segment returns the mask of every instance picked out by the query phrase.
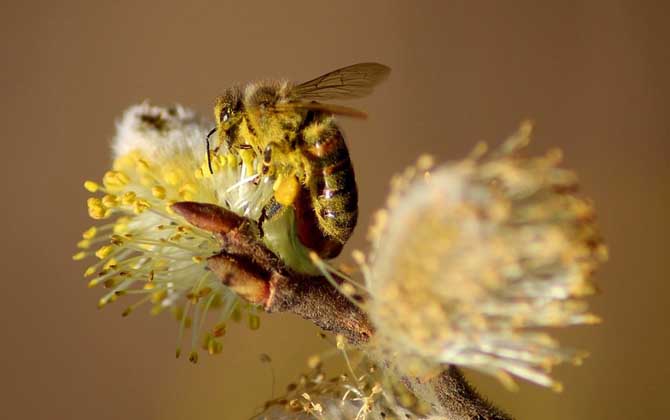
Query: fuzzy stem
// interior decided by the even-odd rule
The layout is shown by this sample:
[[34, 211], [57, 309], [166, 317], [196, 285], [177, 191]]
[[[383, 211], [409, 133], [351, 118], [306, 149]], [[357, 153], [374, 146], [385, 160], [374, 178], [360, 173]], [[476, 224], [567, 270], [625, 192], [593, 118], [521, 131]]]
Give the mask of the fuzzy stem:
[[[367, 343], [374, 333], [373, 327], [366, 314], [323, 277], [302, 275], [291, 270], [258, 240], [251, 227], [253, 223], [215, 205], [189, 202], [178, 202], [171, 207], [194, 226], [216, 234], [220, 241], [222, 251], [208, 259], [208, 267], [220, 278], [223, 283], [249, 302], [262, 306], [266, 312], [288, 312], [296, 314], [312, 322], [323, 329], [344, 336], [352, 345]], [[448, 420], [507, 420], [511, 419], [478, 395], [455, 366], [451, 366], [427, 382], [416, 378], [404, 378], [406, 385], [416, 392], [431, 396], [432, 402], [442, 407]]]

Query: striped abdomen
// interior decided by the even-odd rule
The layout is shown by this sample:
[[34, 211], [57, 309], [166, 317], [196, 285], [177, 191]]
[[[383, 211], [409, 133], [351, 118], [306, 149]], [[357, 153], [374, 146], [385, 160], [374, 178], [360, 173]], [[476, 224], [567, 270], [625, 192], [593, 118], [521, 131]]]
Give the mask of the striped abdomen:
[[341, 132], [330, 119], [325, 122], [315, 122], [315, 124], [324, 124], [323, 130], [312, 130], [313, 136], [305, 135], [303, 149], [304, 154], [310, 162], [309, 175], [309, 189], [312, 207], [320, 228], [326, 236], [342, 245], [349, 239], [356, 225], [358, 213], [358, 201], [357, 188], [353, 169], [345, 142]]

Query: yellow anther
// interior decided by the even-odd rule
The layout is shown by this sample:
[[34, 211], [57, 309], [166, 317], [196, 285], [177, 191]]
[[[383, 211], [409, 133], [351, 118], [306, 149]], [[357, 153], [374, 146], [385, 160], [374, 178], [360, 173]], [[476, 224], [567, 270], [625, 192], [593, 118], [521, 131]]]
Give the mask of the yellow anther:
[[357, 264], [361, 265], [365, 264], [365, 255], [362, 251], [358, 250], [353, 250], [352, 253], [352, 257]]
[[197, 191], [197, 187], [191, 183], [185, 183], [180, 187], [179, 192], [185, 191], [189, 191], [193, 193], [196, 193]]
[[124, 185], [128, 183], [130, 180], [126, 174], [122, 172], [118, 171], [116, 175], [117, 180]]
[[118, 205], [118, 201], [116, 196], [111, 194], [106, 194], [102, 199], [102, 203], [105, 207], [109, 208], [113, 208], [117, 206]]
[[77, 243], [77, 247], [82, 249], [86, 249], [89, 248], [90, 244], [90, 240], [86, 239], [82, 239]]
[[344, 350], [346, 347], [346, 342], [344, 336], [343, 336], [340, 334], [339, 333], [336, 337], [336, 347], [340, 350]]
[[179, 194], [182, 200], [187, 201], [191, 201], [194, 199], [196, 192], [197, 194], [197, 189], [193, 184], [187, 183], [186, 183], [179, 188]]
[[97, 228], [95, 227], [91, 227], [82, 234], [82, 237], [85, 239], [91, 239], [95, 237], [97, 233]]
[[426, 171], [433, 167], [435, 162], [434, 157], [430, 155], [424, 154], [419, 157], [416, 164], [417, 168], [421, 171]]
[[238, 305], [233, 310], [230, 316], [230, 319], [235, 322], [239, 322], [240, 321], [242, 317], [242, 313]]
[[93, 181], [88, 180], [84, 182], [84, 188], [88, 191], [92, 193], [97, 192], [100, 188], [99, 184]]
[[340, 288], [342, 293], [347, 296], [351, 296], [355, 293], [355, 289], [354, 286], [349, 283], [343, 283]]
[[583, 317], [585, 325], [586, 324], [597, 324], [602, 323], [602, 318], [596, 315], [592, 314], [588, 314]]
[[121, 187], [125, 185], [129, 182], [129, 177], [122, 172], [118, 171], [107, 171], [103, 177], [103, 184], [107, 187]]
[[83, 259], [87, 256], [87, 253], [82, 251], [73, 255], [72, 259], [76, 261], [82, 260]]
[[119, 223], [117, 220], [117, 222], [113, 227], [113, 233], [118, 234], [120, 234], [119, 235], [124, 233], [127, 232], [128, 228], [128, 224], [126, 223]]
[[166, 197], [166, 189], [160, 186], [154, 186], [152, 189], [152, 195], [156, 198], [162, 200]]
[[134, 206], [133, 210], [135, 214], [140, 214], [151, 207], [149, 202], [147, 200], [141, 199], [137, 199], [134, 204]]
[[96, 270], [96, 268], [95, 266], [91, 266], [87, 268], [84, 273], [84, 277], [86, 277], [90, 276], [94, 274]]
[[107, 215], [107, 210], [103, 205], [101, 199], [92, 197], [87, 200], [87, 203], [89, 216], [95, 219], [101, 219], [105, 218], [108, 214]]
[[196, 364], [198, 361], [198, 354], [196, 351], [192, 351], [189, 356], [189, 361], [192, 363]]
[[222, 350], [223, 347], [221, 343], [212, 338], [210, 338], [207, 343], [207, 349], [209, 354], [212, 355], [219, 354]]
[[166, 203], [165, 209], [168, 214], [172, 215], [176, 214], [174, 210], [172, 209], [172, 205], [177, 201], [171, 200]]
[[155, 288], [156, 287], [154, 283], [148, 282], [149, 283], [145, 283], [143, 287], [144, 290], [151, 290]]
[[167, 291], [165, 290], [160, 290], [153, 293], [152, 292], [151, 298], [151, 302], [155, 304], [157, 304], [163, 301], [167, 296]]
[[227, 157], [227, 165], [234, 168], [235, 167], [237, 166], [238, 162], [236, 156], [233, 154], [228, 154]]
[[87, 204], [88, 208], [100, 207], [102, 206], [102, 202], [100, 198], [95, 197], [91, 197], [87, 199]]
[[129, 191], [125, 193], [124, 193], [121, 199], [122, 204], [127, 205], [132, 205], [135, 201], [137, 197], [135, 192]]
[[203, 261], [203, 257], [201, 256], [193, 256], [192, 259], [193, 262], [197, 264], [201, 263]]
[[166, 171], [164, 174], [164, 178], [167, 184], [171, 186], [177, 186], [179, 183], [181, 178], [178, 172], [174, 170], [169, 170], [171, 171]]
[[321, 365], [321, 359], [319, 355], [313, 355], [308, 358], [307, 363], [308, 367], [311, 369], [315, 369]]
[[225, 335], [227, 329], [227, 325], [224, 321], [214, 326], [213, 331], [212, 333], [214, 337], [220, 337], [224, 335]]
[[96, 257], [100, 258], [98, 259], [103, 259], [110, 255], [110, 253], [114, 250], [114, 246], [110, 245], [105, 245], [98, 249], [95, 253]]
[[113, 268], [115, 268], [118, 264], [117, 260], [114, 258], [110, 258], [103, 266], [103, 270], [107, 270]]
[[138, 171], [148, 171], [150, 170], [150, 166], [149, 165], [144, 159], [138, 158], [137, 161], [137, 167]]

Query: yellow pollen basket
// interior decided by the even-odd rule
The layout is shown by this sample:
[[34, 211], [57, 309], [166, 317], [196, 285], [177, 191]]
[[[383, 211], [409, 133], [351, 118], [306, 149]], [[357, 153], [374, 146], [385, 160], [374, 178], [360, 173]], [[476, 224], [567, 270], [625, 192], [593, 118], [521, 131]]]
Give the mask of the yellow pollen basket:
[[287, 177], [279, 177], [276, 182], [274, 186], [274, 196], [276, 201], [280, 204], [284, 206], [288, 206], [292, 205], [296, 198], [299, 191], [300, 185], [298, 181], [295, 176], [289, 176]]

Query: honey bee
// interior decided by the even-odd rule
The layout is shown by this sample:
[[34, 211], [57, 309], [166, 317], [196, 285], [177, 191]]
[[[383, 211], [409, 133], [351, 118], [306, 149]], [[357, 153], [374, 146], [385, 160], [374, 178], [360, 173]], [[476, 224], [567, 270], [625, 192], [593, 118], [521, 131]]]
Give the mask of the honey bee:
[[[358, 194], [352, 165], [342, 133], [334, 119], [335, 115], [364, 118], [366, 114], [352, 108], [320, 102], [325, 100], [359, 98], [370, 94], [375, 86], [388, 76], [391, 68], [377, 63], [361, 63], [338, 69], [301, 84], [274, 81], [253, 83], [232, 87], [216, 100], [214, 111], [216, 126], [210, 134], [217, 133], [219, 147], [224, 144], [232, 151], [257, 157], [259, 176], [274, 179], [274, 196], [264, 208], [259, 223], [261, 231], [264, 222], [273, 219], [285, 208], [291, 206], [295, 209], [297, 235], [302, 244], [324, 258], [332, 258], [338, 255], [356, 225], [358, 213]], [[211, 155], [208, 142], [208, 164]]]

